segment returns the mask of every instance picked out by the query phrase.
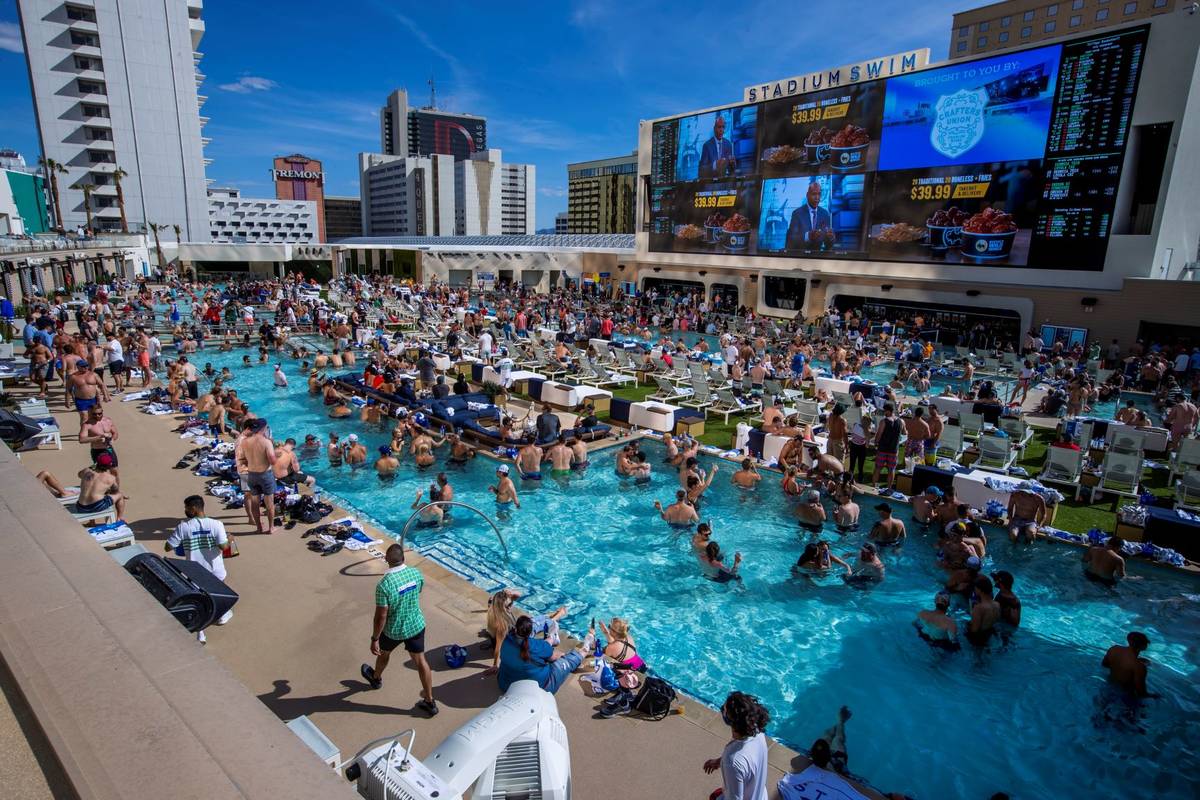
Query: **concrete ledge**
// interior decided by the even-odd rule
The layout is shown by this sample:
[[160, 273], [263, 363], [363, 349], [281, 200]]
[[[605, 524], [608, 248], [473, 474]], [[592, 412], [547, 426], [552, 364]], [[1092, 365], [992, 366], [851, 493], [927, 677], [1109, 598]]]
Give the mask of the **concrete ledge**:
[[21, 698], [34, 716], [75, 795], [90, 798], [168, 797], [173, 798], [356, 798], [352, 786], [329, 770], [242, 685], [87, 535], [62, 506], [52, 500], [7, 447], [0, 446], [0, 549], [0, 655]]

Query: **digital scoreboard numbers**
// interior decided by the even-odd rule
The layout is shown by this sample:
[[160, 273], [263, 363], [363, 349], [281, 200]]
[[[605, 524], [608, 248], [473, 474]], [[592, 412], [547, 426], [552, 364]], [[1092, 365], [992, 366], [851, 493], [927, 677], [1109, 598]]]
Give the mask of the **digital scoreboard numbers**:
[[1055, 108], [1051, 123], [1046, 155], [1051, 158], [1066, 155], [1108, 152], [1125, 147], [1148, 32], [1142, 28], [1087, 41], [1064, 45]]
[[1148, 33], [1144, 27], [1064, 45], [1055, 105], [1047, 144], [1045, 177], [1031, 244], [1030, 265], [1045, 268], [1098, 268], [1103, 265], [1112, 224], [1121, 170]]
[[677, 121], [658, 123], [653, 126], [652, 135], [652, 162], [651, 185], [658, 186], [674, 183], [675, 179], [675, 162], [678, 145], [678, 125]]

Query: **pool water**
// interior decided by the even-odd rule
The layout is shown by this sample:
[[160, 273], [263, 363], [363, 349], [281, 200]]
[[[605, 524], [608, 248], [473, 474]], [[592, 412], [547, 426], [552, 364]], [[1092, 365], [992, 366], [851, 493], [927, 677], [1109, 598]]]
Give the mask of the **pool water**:
[[[847, 733], [851, 770], [885, 791], [902, 791], [919, 798], [982, 797], [1004, 790], [1016, 797], [1076, 796], [1097, 785], [1105, 796], [1196, 797], [1200, 755], [1200, 693], [1196, 676], [1200, 625], [1200, 582], [1144, 564], [1131, 564], [1132, 579], [1113, 591], [1081, 579], [1078, 549], [1061, 544], [1019, 548], [993, 538], [986, 571], [1011, 570], [1024, 608], [1023, 625], [1006, 642], [952, 653], [929, 648], [910, 626], [917, 610], [928, 608], [944, 576], [934, 564], [932, 535], [915, 531], [905, 507], [898, 513], [913, 533], [902, 548], [882, 551], [888, 578], [867, 590], [849, 588], [838, 579], [794, 578], [789, 570], [810, 535], [799, 532], [773, 473], [753, 492], [731, 487], [725, 462], [701, 509], [727, 556], [741, 551], [743, 581], [719, 585], [702, 578], [687, 535], [674, 532], [659, 519], [652, 501], [673, 499], [675, 474], [660, 468], [661, 445], [645, 444], [656, 470], [650, 485], [638, 488], [616, 477], [608, 454], [593, 453], [593, 466], [581, 477], [519, 486], [523, 508], [496, 519], [511, 553], [508, 561], [490, 527], [460, 508], [448, 529], [411, 533], [410, 544], [465, 574], [486, 590], [512, 584], [528, 592], [523, 605], [538, 612], [568, 605], [567, 629], [582, 633], [591, 617], [630, 619], [642, 655], [657, 673], [714, 706], [735, 688], [757, 694], [773, 715], [769, 733], [793, 747], [805, 748], [833, 722], [841, 704], [853, 710]], [[284, 365], [294, 384], [290, 391], [271, 388], [271, 365], [240, 368], [241, 353], [210, 353], [215, 367], [230, 365], [240, 394], [271, 423], [275, 436], [358, 432], [371, 450], [389, 439], [384, 431], [365, 431], [358, 421], [332, 423], [318, 400], [309, 397], [295, 361]], [[394, 533], [409, 519], [414, 493], [434, 476], [405, 462], [395, 483], [383, 487], [371, 470], [330, 469], [323, 455], [305, 464], [323, 488]], [[1099, 663], [1106, 649], [1137, 628], [1151, 638], [1150, 688], [1162, 696], [1130, 708], [1105, 683]], [[495, 481], [490, 461], [479, 459], [450, 476], [458, 499], [496, 514], [486, 487]], [[825, 532], [835, 552], [850, 562], [864, 534]], [[863, 530], [875, 518], [864, 497]]]

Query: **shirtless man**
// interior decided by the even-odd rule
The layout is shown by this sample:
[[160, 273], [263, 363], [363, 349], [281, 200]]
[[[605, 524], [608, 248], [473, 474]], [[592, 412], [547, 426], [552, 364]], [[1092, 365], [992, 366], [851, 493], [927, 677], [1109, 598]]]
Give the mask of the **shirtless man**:
[[277, 483], [287, 485], [297, 486], [301, 483], [309, 487], [315, 485], [316, 478], [301, 471], [298, 459], [295, 452], [296, 441], [292, 438], [287, 438], [281, 447], [276, 450], [277, 456], [272, 468]]
[[825, 477], [838, 477], [845, 471], [844, 466], [839, 459], [828, 453], [821, 453], [819, 446], [813, 442], [808, 442], [804, 445], [811, 463], [811, 473]]
[[798, 434], [784, 444], [780, 451], [778, 462], [780, 466], [791, 466], [802, 467], [805, 442], [803, 434]]
[[353, 414], [352, 409], [347, 405], [345, 401], [339, 398], [336, 403], [330, 411], [328, 416], [333, 419], [341, 419], [349, 417]]
[[686, 492], [688, 500], [698, 509], [703, 495], [712, 484], [719, 469], [715, 465], [705, 478], [694, 475], [689, 476], [687, 480]]
[[365, 445], [360, 442], [357, 435], [352, 433], [348, 436], [343, 448], [343, 458], [346, 464], [355, 469], [360, 468], [366, 463], [367, 454]]
[[87, 412], [98, 403], [98, 397], [102, 398], [104, 402], [109, 402], [111, 398], [103, 382], [91, 369], [86, 361], [80, 360], [74, 374], [70, 375], [67, 381], [67, 391], [74, 400], [75, 407], [79, 415], [81, 429], [86, 421]]
[[944, 430], [944, 423], [935, 405], [931, 404], [929, 410], [927, 422], [929, 430], [929, 436], [926, 442], [926, 453], [932, 453], [936, 451], [937, 444]]
[[436, 442], [432, 438], [428, 433], [418, 430], [414, 436], [410, 451], [414, 456], [415, 463], [420, 468], [425, 468], [435, 464], [436, 458], [433, 452], [434, 448], [442, 446], [446, 440], [442, 439]]
[[45, 398], [47, 393], [47, 380], [53, 356], [52, 351], [40, 341], [36, 340], [26, 351], [26, 355], [30, 360], [29, 373], [30, 380], [38, 385], [39, 389], [38, 398]]
[[329, 363], [329, 358], [321, 349], [317, 349], [313, 364], [317, 370], [325, 369]]
[[801, 527], [815, 533], [821, 531], [827, 518], [826, 512], [821, 502], [820, 493], [816, 490], [809, 490], [804, 496], [804, 501], [794, 508]]
[[510, 507], [521, 508], [515, 485], [509, 476], [510, 469], [507, 464], [501, 464], [496, 468], [497, 484], [488, 487], [489, 492], [494, 494], [498, 511], [507, 514]]
[[927, 526], [934, 519], [936, 504], [940, 502], [942, 491], [936, 486], [930, 485], [922, 494], [912, 497], [913, 518], [917, 522]]
[[475, 449], [461, 439], [459, 435], [455, 433], [450, 433], [447, 438], [451, 445], [450, 456], [449, 454], [448, 463], [453, 464], [465, 464], [467, 460], [475, 457], [476, 453]]
[[905, 455], [907, 463], [911, 465], [924, 463], [925, 447], [930, 435], [930, 429], [924, 418], [924, 408], [919, 406], [913, 409], [911, 416], [904, 420], [907, 436], [905, 447]]
[[828, 438], [827, 447], [828, 455], [840, 462], [844, 462], [847, 452], [849, 437], [849, 429], [844, 416], [846, 408], [839, 402], [834, 407], [826, 422], [826, 433]]
[[968, 641], [976, 645], [984, 645], [994, 632], [995, 626], [1000, 618], [1000, 607], [993, 597], [993, 586], [991, 580], [986, 576], [978, 575], [974, 583], [974, 602], [971, 609], [971, 614], [965, 634]]
[[543, 449], [535, 443], [528, 443], [519, 450], [516, 462], [517, 473], [524, 480], [541, 480], [541, 464], [545, 459]]
[[1119, 537], [1114, 536], [1108, 539], [1107, 545], [1093, 545], [1084, 552], [1082, 559], [1085, 566], [1083, 575], [1092, 580], [1110, 586], [1115, 586], [1120, 579], [1126, 578], [1125, 560], [1120, 553], [1125, 541]]
[[79, 435], [79, 441], [84, 444], [88, 444], [90, 448], [90, 455], [92, 462], [96, 464], [100, 455], [105, 454], [110, 456], [110, 470], [115, 480], [119, 482], [118, 460], [112, 444], [119, 438], [119, 433], [114, 422], [105, 415], [102, 407], [97, 405], [89, 409], [86, 420], [81, 427]]
[[918, 611], [916, 625], [923, 638], [932, 643], [945, 643], [951, 646], [957, 646], [958, 631], [957, 623], [948, 613], [951, 598], [946, 592], [938, 592], [934, 600], [935, 609]]
[[380, 407], [374, 399], [368, 399], [366, 403], [363, 407], [360, 414], [360, 421], [369, 426], [379, 426], [381, 419], [381, 412]]
[[[399, 460], [395, 457], [394, 452], [391, 447], [384, 445], [379, 448], [380, 457], [375, 461], [374, 466], [377, 472], [378, 477], [382, 480], [389, 480], [394, 478], [396, 472], [399, 467]], [[421, 493], [419, 489], [418, 494], [418, 501]]]
[[1109, 680], [1137, 697], [1154, 697], [1147, 691], [1146, 682], [1148, 667], [1148, 661], [1139, 655], [1148, 648], [1150, 643], [1145, 634], [1135, 631], [1127, 634], [1127, 646], [1116, 645], [1109, 648], [1102, 660], [1101, 665], [1109, 670]]
[[548, 450], [547, 457], [552, 466], [552, 476], [558, 478], [565, 477], [570, 474], [575, 455], [574, 451], [566, 445], [565, 436], [560, 433], [557, 442]]
[[872, 527], [869, 536], [872, 541], [881, 546], [893, 546], [901, 544], [907, 536], [903, 521], [893, 517], [890, 505], [886, 503], [881, 503], [875, 506], [880, 518]]
[[106, 454], [101, 454], [93, 467], [86, 467], [77, 474], [80, 479], [80, 491], [75, 506], [77, 512], [92, 512], [101, 511], [114, 506], [118, 520], [123, 520], [127, 497], [121, 493], [117, 477], [110, 472], [113, 464], [111, 457]]
[[745, 458], [741, 463], [741, 468], [732, 474], [732, 482], [734, 486], [745, 489], [753, 489], [763, 477], [759, 474], [753, 462], [750, 458]]
[[1009, 538], [1014, 543], [1022, 538], [1031, 543], [1036, 539], [1047, 512], [1047, 505], [1043, 497], [1025, 486], [1012, 493], [1007, 511], [1009, 523]]
[[[247, 428], [248, 435], [241, 441], [236, 449], [236, 462], [245, 470], [249, 511], [257, 533], [273, 534], [274, 529], [274, 495], [277, 487], [273, 469], [277, 456], [273, 443], [266, 433], [267, 423], [265, 419], [259, 418], [249, 422]], [[267, 517], [265, 531], [262, 522], [262, 514], [264, 509]]]
[[590, 463], [586, 444], [578, 438], [572, 437], [569, 441], [567, 445], [571, 450], [574, 455], [571, 465], [571, 470], [580, 471], [586, 468]]
[[1115, 415], [1116, 421], [1128, 425], [1134, 425], [1137, 417], [1137, 409], [1134, 400], [1128, 400], [1125, 407], [1119, 410]]
[[677, 490], [675, 502], [664, 508], [660, 501], [655, 501], [654, 506], [664, 521], [673, 526], [682, 527], [688, 527], [699, 520], [699, 516], [695, 508], [687, 500], [687, 493], [683, 490]]
[[785, 416], [782, 411], [783, 401], [782, 397], [776, 397], [773, 405], [764, 409], [762, 429], [765, 433], [791, 437], [803, 434], [803, 428], [787, 425]]
[[330, 431], [327, 448], [326, 448], [328, 460], [331, 467], [339, 467], [342, 463], [343, 457], [343, 453], [338, 434]]

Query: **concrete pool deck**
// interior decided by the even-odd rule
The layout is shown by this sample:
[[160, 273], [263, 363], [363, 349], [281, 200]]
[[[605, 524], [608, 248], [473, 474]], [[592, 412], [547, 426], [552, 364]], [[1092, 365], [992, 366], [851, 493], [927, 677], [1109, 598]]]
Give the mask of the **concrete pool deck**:
[[[486, 593], [413, 552], [409, 559], [427, 578], [422, 601], [428, 625], [427, 642], [441, 714], [431, 720], [411, 710], [420, 690], [416, 673], [397, 660], [386, 673], [384, 688], [370, 692], [358, 674], [360, 664], [370, 660], [368, 644], [375, 580], [385, 565], [360, 551], [323, 557], [308, 551], [300, 535], [309, 525], [267, 536], [254, 535], [241, 510], [222, 510], [214, 497], [209, 509], [238, 540], [241, 556], [228, 562], [229, 584], [242, 595], [230, 624], [209, 629], [207, 646], [181, 640], [177, 646], [195, 650], [185, 658], [214, 657], [279, 719], [290, 720], [305, 713], [348, 757], [370, 739], [415, 727], [417, 756], [427, 754], [445, 736], [499, 697], [494, 679], [481, 675], [491, 656], [478, 648], [485, 617]], [[571, 740], [574, 787], [579, 798], [613, 797], [705, 798], [719, 783], [719, 776], [704, 775], [701, 763], [719, 755], [729, 736], [716, 711], [684, 697], [683, 712], [658, 722], [630, 718], [594, 719], [597, 706], [574, 679], [556, 695]], [[106, 408], [122, 434], [117, 444], [123, 489], [130, 498], [126, 515], [138, 541], [154, 553], [182, 515], [182, 498], [203, 491], [205, 479], [171, 468], [193, 445], [170, 431], [177, 423], [174, 417], [153, 417], [139, 412], [137, 403], [112, 402]], [[21, 464], [32, 473], [48, 468], [67, 486], [89, 458], [76, 439], [77, 416], [62, 407], [61, 392], [52, 394], [50, 405], [64, 432], [62, 451], [45, 449], [21, 454]], [[789, 749], [772, 742], [768, 788], [776, 798], [775, 784], [784, 773], [803, 768], [809, 762]], [[439, 648], [454, 643], [467, 646], [472, 658], [466, 669], [446, 669]], [[833, 720], [814, 720], [812, 736], [816, 737]], [[366, 526], [378, 539], [387, 537]]]

